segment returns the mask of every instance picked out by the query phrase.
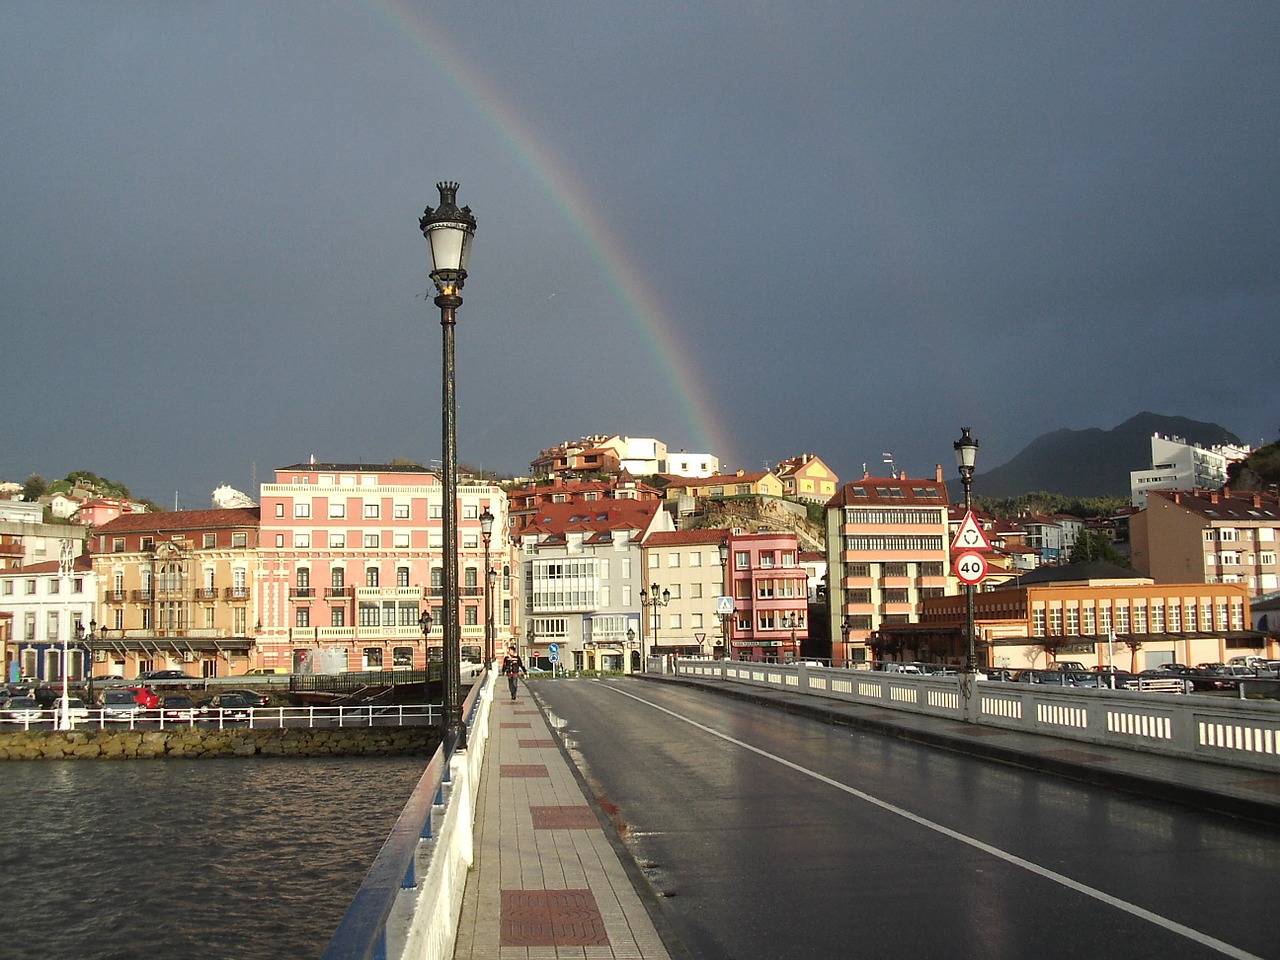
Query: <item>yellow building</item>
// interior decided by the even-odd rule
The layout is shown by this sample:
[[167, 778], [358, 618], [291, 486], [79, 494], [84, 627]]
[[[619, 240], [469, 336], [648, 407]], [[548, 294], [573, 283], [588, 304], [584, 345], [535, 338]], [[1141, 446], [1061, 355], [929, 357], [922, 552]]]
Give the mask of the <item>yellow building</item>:
[[194, 676], [226, 676], [247, 673], [254, 649], [251, 622], [258, 562], [259, 512], [257, 508], [125, 514], [92, 531], [90, 539], [95, 577], [98, 587], [98, 637], [92, 644], [95, 676], [116, 675], [131, 677], [148, 670], [177, 669]]
[[782, 497], [784, 493], [782, 481], [771, 471], [748, 473], [743, 470], [733, 474], [716, 475], [704, 478], [679, 479], [669, 484], [666, 489], [666, 499], [678, 499], [685, 496], [708, 499], [720, 499], [743, 496], [763, 496]]

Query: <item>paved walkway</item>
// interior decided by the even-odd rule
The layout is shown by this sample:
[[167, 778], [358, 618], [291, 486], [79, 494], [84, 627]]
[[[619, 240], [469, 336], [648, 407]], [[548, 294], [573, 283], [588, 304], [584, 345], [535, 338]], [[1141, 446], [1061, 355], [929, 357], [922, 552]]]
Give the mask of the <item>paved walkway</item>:
[[475, 863], [467, 879], [454, 958], [505, 960], [544, 958], [623, 958], [634, 960], [671, 957], [649, 911], [655, 908], [645, 884], [633, 882], [639, 875], [610, 825], [601, 818], [526, 687], [522, 685], [515, 701], [509, 700], [504, 682], [496, 692], [476, 814]]

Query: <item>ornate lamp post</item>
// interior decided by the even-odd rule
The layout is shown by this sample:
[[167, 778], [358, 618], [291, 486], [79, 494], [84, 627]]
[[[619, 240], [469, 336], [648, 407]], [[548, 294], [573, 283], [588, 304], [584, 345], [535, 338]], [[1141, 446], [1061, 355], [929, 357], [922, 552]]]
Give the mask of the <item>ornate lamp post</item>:
[[[731, 596], [727, 576], [727, 566], [730, 550], [727, 538], [719, 544], [718, 549], [722, 574], [722, 596]], [[731, 614], [721, 613], [720, 615], [724, 656], [725, 660], [732, 660], [731, 639]]]
[[420, 220], [420, 228], [430, 247], [433, 268], [430, 275], [438, 294], [433, 302], [440, 309], [443, 342], [442, 391], [443, 551], [443, 714], [442, 733], [447, 751], [466, 748], [466, 732], [462, 717], [459, 609], [457, 501], [457, 457], [455, 367], [455, 338], [456, 310], [463, 302], [460, 292], [467, 276], [466, 266], [477, 222], [469, 207], [456, 206], [457, 182], [441, 182], [437, 184], [441, 204], [435, 210], [428, 206]]
[[493, 614], [492, 591], [494, 580], [494, 573], [490, 564], [490, 546], [494, 517], [486, 506], [479, 518], [481, 527], [484, 555], [485, 581], [485, 639], [486, 671], [490, 667], [494, 659], [493, 640]]
[[652, 635], [650, 645], [650, 653], [656, 656], [656, 649], [658, 644], [659, 624], [657, 608], [668, 606], [670, 599], [670, 589], [663, 589], [660, 594], [658, 583], [652, 583], [648, 592], [642, 587], [640, 594], [640, 600], [642, 608], [652, 608]]
[[628, 627], [626, 634], [626, 661], [624, 673], [632, 673], [631, 653], [636, 637], [635, 629]]
[[418, 622], [424, 641], [423, 646], [424, 676], [429, 672], [429, 637], [433, 620], [428, 609], [422, 609]]
[[[953, 445], [956, 456], [957, 464], [964, 490], [966, 515], [972, 510], [972, 483], [979, 443], [971, 436], [969, 427], [963, 427], [961, 436]], [[965, 673], [974, 674], [977, 670], [975, 647], [975, 585], [966, 584], [967, 604], [967, 624]]]
[[787, 626], [790, 628], [790, 636], [791, 654], [795, 659], [799, 659], [799, 652], [796, 639], [798, 622], [794, 611], [789, 614]]

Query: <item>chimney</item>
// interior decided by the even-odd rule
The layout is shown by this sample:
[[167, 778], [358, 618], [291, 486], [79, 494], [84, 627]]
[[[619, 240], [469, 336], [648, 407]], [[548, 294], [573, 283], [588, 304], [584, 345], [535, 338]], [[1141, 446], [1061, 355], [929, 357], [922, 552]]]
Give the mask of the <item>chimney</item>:
[[942, 464], [935, 464], [935, 482], [942, 483], [944, 480]]
[[870, 479], [869, 471], [864, 465], [863, 480]]
[[1231, 490], [1228, 484], [1223, 486], [1222, 490], [1222, 494], [1225, 500], [1231, 498]]
[[1175, 503], [1180, 505], [1182, 501], [1182, 493], [1179, 491], [1175, 491], [1173, 494], [1173, 498]]
[[1262, 504], [1262, 498], [1260, 493], [1255, 492], [1252, 497], [1252, 506], [1255, 508], [1261, 508]]
[[1211, 504], [1218, 504], [1220, 501], [1220, 493], [1217, 491], [1211, 491], [1209, 497]]

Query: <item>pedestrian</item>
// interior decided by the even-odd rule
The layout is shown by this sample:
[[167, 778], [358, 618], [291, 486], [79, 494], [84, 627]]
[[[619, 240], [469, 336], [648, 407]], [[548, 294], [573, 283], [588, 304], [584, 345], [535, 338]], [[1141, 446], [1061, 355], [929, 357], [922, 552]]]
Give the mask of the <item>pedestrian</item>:
[[522, 673], [527, 679], [528, 672], [518, 653], [515, 645], [509, 647], [508, 652], [502, 661], [501, 672], [507, 676], [511, 700], [515, 701], [518, 679]]

